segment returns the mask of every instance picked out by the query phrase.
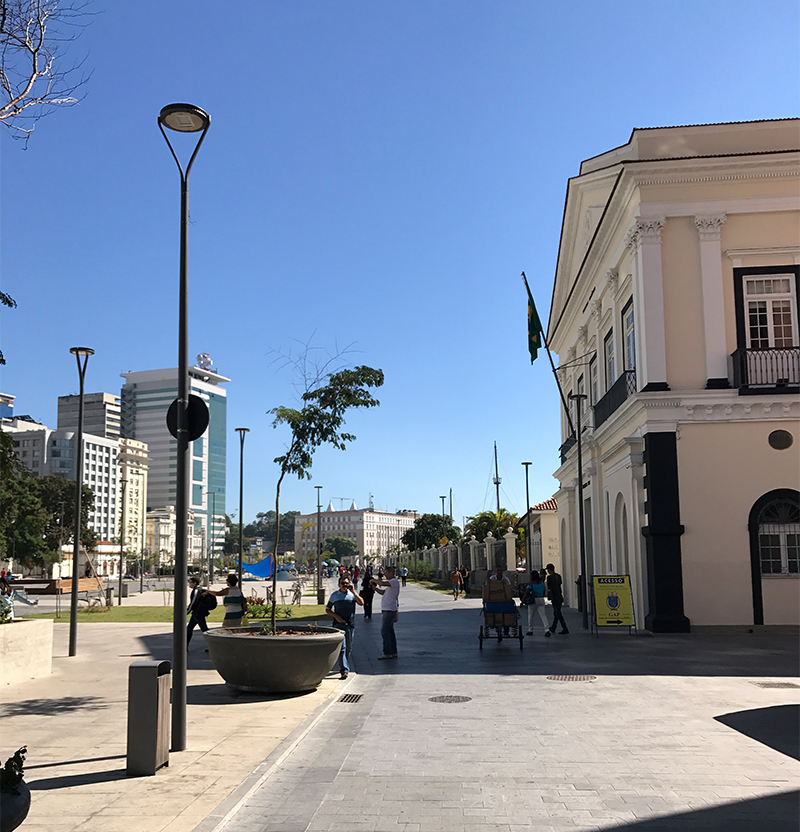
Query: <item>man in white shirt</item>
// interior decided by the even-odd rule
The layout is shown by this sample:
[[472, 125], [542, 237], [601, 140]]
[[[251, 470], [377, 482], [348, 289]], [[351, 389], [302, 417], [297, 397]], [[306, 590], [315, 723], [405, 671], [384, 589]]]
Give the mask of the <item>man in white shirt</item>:
[[497, 566], [494, 574], [489, 577], [489, 580], [500, 580], [509, 585], [511, 585], [511, 581], [508, 577], [504, 575], [504, 571], [502, 566]]
[[381, 633], [383, 641], [383, 654], [378, 658], [382, 660], [398, 658], [396, 637], [394, 630], [394, 624], [398, 616], [400, 583], [396, 576], [396, 569], [392, 566], [386, 566], [385, 571], [386, 580], [375, 579], [370, 583], [374, 583], [375, 591], [382, 596], [381, 605], [382, 618]]

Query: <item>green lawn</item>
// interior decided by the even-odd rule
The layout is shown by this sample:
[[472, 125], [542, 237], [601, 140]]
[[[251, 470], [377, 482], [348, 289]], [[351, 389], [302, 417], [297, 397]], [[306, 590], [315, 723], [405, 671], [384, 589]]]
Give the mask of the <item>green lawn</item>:
[[[123, 606], [95, 608], [91, 611], [79, 609], [77, 619], [79, 623], [171, 623], [173, 619], [173, 608], [167, 607]], [[293, 606], [293, 615], [288, 619], [280, 619], [300, 622], [326, 618], [324, 605]], [[51, 619], [58, 623], [69, 623], [69, 608], [61, 612], [61, 618], [56, 618], [54, 613], [29, 615], [24, 617], [33, 618]], [[206, 619], [212, 623], [221, 623], [224, 616], [224, 610], [220, 604]]]

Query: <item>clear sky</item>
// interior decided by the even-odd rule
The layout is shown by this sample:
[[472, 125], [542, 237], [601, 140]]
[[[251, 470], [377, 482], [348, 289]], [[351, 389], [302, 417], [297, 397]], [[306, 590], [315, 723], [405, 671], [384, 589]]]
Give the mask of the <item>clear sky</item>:
[[577, 173], [580, 161], [627, 142], [632, 128], [797, 116], [799, 7], [795, 0], [697, 0], [546, 3], [535, 0], [363, 0], [246, 0], [229, 6], [208, 0], [94, 0], [89, 25], [67, 53], [93, 73], [81, 103], [40, 121], [26, 151], [4, 131], [1, 137], [2, 287], [20, 306], [2, 312], [2, 392], [17, 395], [15, 411], [56, 427], [57, 396], [78, 391], [73, 344], [95, 348], [87, 373], [87, 392], [119, 392], [121, 372], [177, 366], [179, 182], [177, 170], [156, 124], [158, 112], [167, 102], [186, 101], [207, 109], [213, 123], [190, 178], [190, 356], [209, 351], [217, 370], [228, 377], [228, 512], [238, 507], [238, 425], [251, 428], [246, 447], [245, 519], [274, 506], [275, 458], [287, 437], [270, 427], [269, 408], [297, 401], [292, 375], [277, 357], [312, 343], [319, 355], [352, 345], [350, 359], [385, 370], [380, 406], [347, 421], [358, 438], [345, 453], [326, 449], [317, 454], [311, 481], [285, 483], [282, 508], [311, 511], [318, 483], [324, 499], [345, 498], [365, 507], [372, 492], [377, 508], [440, 511], [439, 497], [453, 488], [455, 520], [494, 506], [492, 443], [498, 441], [503, 506], [521, 512], [525, 502], [524, 460], [530, 461], [531, 503], [553, 495], [559, 448], [558, 397], [545, 355], [530, 366], [526, 336], [526, 300], [519, 272], [526, 270], [543, 322], [549, 307], [567, 178]]

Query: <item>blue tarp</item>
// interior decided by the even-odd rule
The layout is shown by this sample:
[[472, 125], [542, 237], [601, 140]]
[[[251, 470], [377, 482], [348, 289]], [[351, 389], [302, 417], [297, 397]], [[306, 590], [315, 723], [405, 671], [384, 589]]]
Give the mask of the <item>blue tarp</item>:
[[[268, 555], [267, 557], [254, 564], [247, 564], [242, 562], [242, 569], [247, 572], [259, 578], [268, 578], [272, 577], [272, 556]], [[236, 559], [233, 559], [238, 563], [240, 562]]]

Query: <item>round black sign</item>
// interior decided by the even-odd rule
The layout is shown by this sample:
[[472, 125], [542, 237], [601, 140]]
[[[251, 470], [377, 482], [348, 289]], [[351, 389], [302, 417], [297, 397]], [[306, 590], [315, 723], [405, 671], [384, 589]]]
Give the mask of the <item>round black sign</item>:
[[[190, 394], [187, 408], [188, 438], [189, 442], [196, 440], [203, 435], [209, 425], [209, 413], [207, 405], [202, 398]], [[178, 438], [177, 429], [178, 400], [176, 398], [170, 406], [166, 418], [167, 427], [173, 437]]]

